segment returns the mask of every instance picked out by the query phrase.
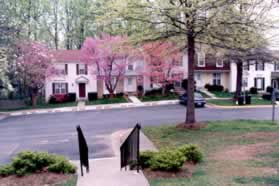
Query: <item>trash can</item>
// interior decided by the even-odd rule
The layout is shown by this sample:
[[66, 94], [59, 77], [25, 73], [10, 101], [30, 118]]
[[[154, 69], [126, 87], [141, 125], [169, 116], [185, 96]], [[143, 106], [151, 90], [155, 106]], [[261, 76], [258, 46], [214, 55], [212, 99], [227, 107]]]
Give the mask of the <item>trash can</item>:
[[249, 96], [245, 96], [245, 98], [246, 104], [250, 105], [251, 103], [251, 96], [247, 95]]
[[244, 105], [244, 96], [240, 96], [236, 99], [238, 100], [238, 105]]

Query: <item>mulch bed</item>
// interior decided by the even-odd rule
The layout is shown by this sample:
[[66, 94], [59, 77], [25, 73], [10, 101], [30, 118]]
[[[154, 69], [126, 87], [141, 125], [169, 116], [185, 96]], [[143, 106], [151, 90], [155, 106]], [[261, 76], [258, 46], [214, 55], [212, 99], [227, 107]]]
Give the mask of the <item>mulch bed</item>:
[[69, 180], [71, 177], [72, 179], [72, 175], [57, 174], [51, 173], [36, 173], [38, 174], [25, 175], [27, 176], [20, 177], [16, 176], [0, 177], [0, 186], [55, 186], [58, 184], [62, 184]]
[[188, 178], [192, 177], [192, 173], [194, 172], [196, 166], [194, 164], [186, 162], [183, 166], [182, 169], [176, 172], [157, 171], [154, 171], [149, 168], [143, 170], [144, 174], [148, 179], [157, 178]]

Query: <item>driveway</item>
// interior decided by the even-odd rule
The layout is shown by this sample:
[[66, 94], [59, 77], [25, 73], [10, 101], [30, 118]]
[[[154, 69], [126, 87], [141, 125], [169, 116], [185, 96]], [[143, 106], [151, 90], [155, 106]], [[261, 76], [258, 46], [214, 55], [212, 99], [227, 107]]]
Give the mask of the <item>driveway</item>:
[[[152, 126], [166, 124], [173, 124], [183, 122], [185, 115], [185, 107], [178, 105], [171, 105], [169, 106], [163, 106], [114, 110], [94, 111], [65, 113], [49, 114], [10, 117], [0, 121], [0, 165], [8, 162], [10, 158], [20, 151], [25, 150], [32, 150], [47, 151], [52, 153], [56, 153], [64, 155], [73, 160], [78, 159], [78, 149], [76, 131], [76, 125], [81, 125], [89, 146], [91, 158], [100, 158], [113, 156], [111, 144], [110, 134], [121, 129], [132, 128], [137, 122], [144, 126]], [[262, 120], [267, 120], [271, 119], [271, 108], [243, 109], [219, 109], [205, 108], [203, 109], [197, 109], [196, 113], [198, 121], [221, 120], [249, 119]], [[279, 107], [276, 112], [276, 115], [279, 116]]]

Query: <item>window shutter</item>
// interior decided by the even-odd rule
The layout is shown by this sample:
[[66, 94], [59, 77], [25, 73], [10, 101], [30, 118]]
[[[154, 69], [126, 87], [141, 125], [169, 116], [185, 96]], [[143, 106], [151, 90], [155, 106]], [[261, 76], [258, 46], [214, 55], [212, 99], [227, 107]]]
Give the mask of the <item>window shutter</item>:
[[67, 76], [68, 72], [68, 64], [65, 64], [65, 73]]
[[254, 78], [254, 87], [257, 88], [257, 78]]
[[68, 93], [68, 83], [65, 83], [66, 89], [66, 93]]
[[55, 83], [52, 83], [52, 93], [55, 94]]
[[263, 64], [263, 72], [265, 69], [265, 62], [263, 62], [262, 66]]
[[262, 78], [262, 90], [265, 90], [265, 78]]
[[258, 61], [256, 61], [256, 72], [258, 69]]
[[79, 74], [79, 64], [77, 64], [76, 66], [76, 70], [78, 70], [76, 72], [78, 76]]
[[85, 75], [89, 74], [88, 73], [88, 66], [89, 65], [85, 64]]

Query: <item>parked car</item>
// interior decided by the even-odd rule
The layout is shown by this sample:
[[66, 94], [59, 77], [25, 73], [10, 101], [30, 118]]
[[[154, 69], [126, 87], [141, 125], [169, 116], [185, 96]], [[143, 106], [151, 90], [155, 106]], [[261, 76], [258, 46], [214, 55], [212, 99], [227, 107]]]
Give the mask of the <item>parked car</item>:
[[[204, 97], [199, 93], [194, 93], [194, 102], [196, 107], [204, 107], [206, 103], [206, 101]], [[179, 96], [179, 98], [180, 104], [187, 105], [187, 93], [182, 94], [184, 95]]]

